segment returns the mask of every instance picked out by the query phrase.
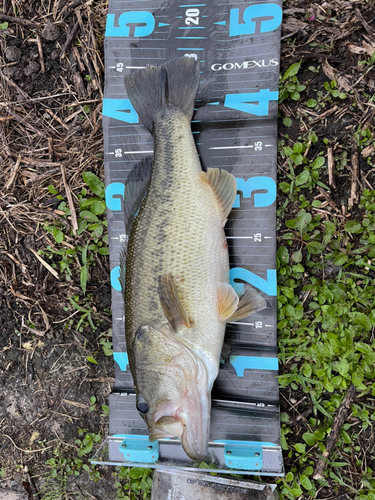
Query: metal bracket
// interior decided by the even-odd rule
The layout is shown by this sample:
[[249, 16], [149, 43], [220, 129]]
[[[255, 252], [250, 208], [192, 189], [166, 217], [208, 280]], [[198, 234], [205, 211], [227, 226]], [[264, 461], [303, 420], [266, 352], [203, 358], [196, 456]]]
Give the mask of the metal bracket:
[[148, 463], [152, 463], [156, 462], [159, 458], [159, 443], [158, 441], [151, 443], [147, 435], [116, 435], [116, 437], [122, 437], [124, 438], [118, 450], [124, 454], [124, 459], [129, 462]]

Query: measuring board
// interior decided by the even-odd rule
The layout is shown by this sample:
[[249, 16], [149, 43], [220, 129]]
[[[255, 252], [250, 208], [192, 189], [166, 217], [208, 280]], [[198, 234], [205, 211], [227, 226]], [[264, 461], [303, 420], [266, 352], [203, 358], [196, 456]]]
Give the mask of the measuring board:
[[278, 386], [276, 294], [276, 189], [277, 117], [280, 45], [281, 0], [271, 2], [212, 0], [202, 3], [166, 0], [110, 0], [105, 36], [106, 75], [103, 114], [106, 196], [110, 250], [113, 326], [113, 340], [116, 380], [109, 402], [110, 411], [109, 436], [94, 458], [93, 463], [132, 464], [141, 462], [150, 467], [176, 467], [191, 468], [194, 464], [185, 454], [177, 439], [161, 440], [150, 445], [146, 425], [135, 408], [135, 393], [126, 352], [124, 324], [124, 309], [119, 280], [119, 255], [125, 239], [123, 207], [124, 184], [130, 171], [137, 162], [153, 155], [153, 138], [140, 121], [127, 96], [124, 84], [124, 75], [151, 64], [162, 64], [185, 54], [195, 54], [200, 62], [200, 85], [191, 127], [203, 168], [216, 167], [228, 170], [236, 177], [238, 193], [225, 229], [230, 256], [230, 279], [232, 285], [250, 284], [261, 292], [267, 302], [267, 308], [242, 321], [228, 324], [227, 329], [233, 344], [232, 352], [222, 365], [212, 392], [212, 416], [209, 453], [206, 462], [214, 463], [224, 470], [276, 475], [283, 473], [280, 439]]

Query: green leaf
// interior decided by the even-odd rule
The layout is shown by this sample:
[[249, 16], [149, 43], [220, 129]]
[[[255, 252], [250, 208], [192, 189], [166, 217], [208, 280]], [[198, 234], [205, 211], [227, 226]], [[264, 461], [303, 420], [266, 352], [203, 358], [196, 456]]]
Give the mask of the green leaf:
[[109, 416], [109, 406], [103, 404], [102, 407], [102, 409], [105, 415], [108, 416]]
[[293, 150], [294, 153], [298, 153], [298, 154], [302, 152], [303, 151], [303, 147], [302, 143], [298, 142], [297, 141], [294, 145]]
[[294, 91], [294, 92], [291, 93], [290, 96], [294, 101], [298, 101], [300, 99], [300, 95], [299, 92]]
[[310, 179], [310, 173], [306, 168], [303, 172], [298, 175], [295, 182], [297, 186], [303, 185], [303, 184], [307, 183]]
[[302, 453], [306, 452], [305, 451], [306, 445], [302, 443], [298, 443], [295, 445], [294, 446], [297, 452]]
[[307, 247], [308, 251], [312, 254], [318, 254], [322, 252], [325, 248], [326, 247], [322, 244], [314, 241], [307, 243]]
[[336, 228], [335, 224], [330, 221], [325, 221], [324, 224], [325, 228], [330, 232], [333, 234], [336, 230]]
[[58, 192], [52, 184], [51, 183], [48, 187], [49, 192], [53, 195], [58, 194]]
[[104, 255], [109, 255], [109, 249], [108, 247], [105, 247], [101, 248], [98, 250], [99, 254]]
[[338, 362], [337, 367], [336, 367], [338, 372], [343, 376], [347, 375], [347, 374], [349, 371], [349, 365], [348, 361], [344, 358]]
[[316, 158], [313, 163], [312, 166], [313, 169], [321, 168], [325, 163], [325, 159], [321, 156], [320, 156]]
[[89, 356], [87, 358], [88, 361], [94, 364], [98, 364], [98, 362], [93, 358]]
[[348, 257], [346, 253], [338, 253], [340, 254], [336, 256], [334, 260], [334, 264], [338, 266], [340, 266], [344, 264], [348, 259]]
[[80, 276], [80, 281], [82, 290], [85, 295], [86, 292], [86, 288], [89, 277], [89, 272], [87, 264], [86, 264], [82, 266]]
[[303, 440], [310, 446], [313, 446], [316, 442], [316, 440], [313, 434], [308, 432], [307, 432], [302, 435]]
[[297, 215], [296, 219], [295, 223], [296, 221], [295, 227], [301, 231], [303, 232], [303, 230], [311, 221], [311, 215], [310, 213], [306, 213], [304, 210], [300, 210], [302, 211]]
[[354, 322], [358, 325], [363, 327], [365, 330], [370, 331], [371, 331], [372, 327], [372, 323], [370, 319], [366, 314], [359, 312], [357, 312], [355, 318]]
[[90, 399], [90, 404], [92, 405], [96, 403], [96, 398], [95, 396], [91, 396]]
[[303, 487], [307, 490], [311, 490], [312, 488], [312, 484], [308, 477], [304, 476], [300, 476], [300, 482]]
[[303, 162], [303, 156], [300, 154], [296, 154], [294, 155], [293, 156], [293, 160], [295, 165], [298, 166], [302, 164]]
[[80, 213], [80, 217], [85, 220], [91, 222], [99, 222], [99, 220], [92, 212], [88, 211], [81, 211]]
[[292, 122], [291, 118], [287, 117], [284, 117], [283, 120], [283, 124], [287, 127], [291, 127], [292, 123]]
[[288, 250], [285, 246], [281, 246], [277, 251], [277, 257], [282, 264], [288, 264], [289, 262], [289, 254]]
[[60, 244], [64, 239], [64, 235], [61, 230], [57, 230], [55, 231], [54, 231], [53, 235], [56, 241], [56, 242]]
[[133, 479], [139, 479], [143, 477], [145, 473], [145, 470], [146, 469], [133, 467], [133, 468], [130, 469], [129, 473], [129, 477]]
[[285, 80], [290, 77], [295, 76], [298, 72], [300, 68], [301, 64], [301, 61], [297, 62], [299, 63], [295, 63], [290, 66], [287, 70], [282, 78], [282, 80]]
[[308, 100], [306, 104], [309, 108], [313, 108], [317, 105], [317, 101], [315, 99], [312, 99]]
[[90, 210], [91, 212], [96, 215], [100, 215], [104, 213], [106, 209], [106, 205], [104, 201], [96, 201], [91, 205]]
[[349, 221], [345, 226], [345, 231], [349, 232], [350, 233], [357, 233], [361, 230], [361, 226], [360, 222], [356, 221], [352, 220], [354, 221]]
[[0, 30], [4, 30], [8, 28], [8, 22], [3, 22], [5, 23], [0, 23]]
[[300, 249], [298, 250], [292, 254], [292, 260], [297, 263], [300, 263], [302, 260], [302, 250]]
[[94, 174], [90, 172], [85, 172], [81, 175], [84, 181], [89, 187], [93, 193], [94, 193], [102, 198], [104, 198], [104, 183]]

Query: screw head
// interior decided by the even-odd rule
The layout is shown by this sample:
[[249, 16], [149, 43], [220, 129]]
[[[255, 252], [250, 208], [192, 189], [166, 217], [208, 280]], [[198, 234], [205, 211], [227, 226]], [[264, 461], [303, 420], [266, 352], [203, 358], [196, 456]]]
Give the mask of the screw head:
[[228, 461], [229, 466], [232, 462], [230, 461]]
[[152, 459], [155, 459], [155, 456], [151, 456]]
[[259, 466], [259, 463], [255, 463], [256, 466]]
[[227, 455], [231, 455], [229, 454], [233, 453], [229, 450], [227, 450], [226, 453]]
[[121, 444], [121, 448], [126, 448], [126, 444]]
[[147, 450], [151, 450], [152, 448], [152, 446], [150, 444], [147, 448], [149, 449]]
[[255, 452], [254, 455], [255, 456], [257, 457], [261, 455], [260, 454], [259, 452]]
[[127, 457], [130, 457], [130, 454], [127, 454]]

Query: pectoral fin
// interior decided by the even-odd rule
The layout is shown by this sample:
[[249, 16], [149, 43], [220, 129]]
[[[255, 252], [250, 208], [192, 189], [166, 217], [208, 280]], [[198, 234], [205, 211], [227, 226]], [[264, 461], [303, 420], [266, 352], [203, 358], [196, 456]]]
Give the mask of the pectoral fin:
[[264, 309], [267, 305], [266, 300], [253, 288], [250, 286], [240, 300], [237, 308], [233, 315], [230, 317], [230, 321], [237, 321], [243, 319], [252, 314], [260, 311]]
[[217, 288], [218, 300], [218, 310], [220, 319], [224, 321], [230, 318], [235, 312], [239, 303], [239, 298], [232, 286], [227, 283], [222, 282], [218, 284]]
[[215, 195], [223, 215], [223, 222], [227, 219], [230, 212], [233, 206], [237, 191], [237, 186], [235, 177], [225, 170], [221, 170], [217, 168], [208, 168], [207, 172], [203, 172], [200, 174], [203, 181], [207, 182], [211, 187]]
[[173, 329], [176, 331], [179, 326], [183, 325], [190, 329], [190, 322], [185, 309], [180, 300], [174, 280], [171, 274], [166, 274], [159, 277], [159, 295], [161, 306], [166, 317]]

